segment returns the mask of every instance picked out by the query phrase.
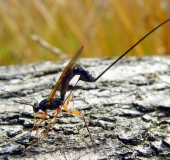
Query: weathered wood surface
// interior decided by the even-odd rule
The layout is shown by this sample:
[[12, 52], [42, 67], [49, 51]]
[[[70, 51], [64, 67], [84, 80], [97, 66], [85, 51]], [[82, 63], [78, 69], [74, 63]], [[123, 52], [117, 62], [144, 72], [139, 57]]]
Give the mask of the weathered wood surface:
[[[129, 57], [125, 57], [115, 66], [110, 69], [107, 73], [103, 75], [101, 79], [94, 83], [88, 83], [80, 82], [74, 92], [74, 105], [70, 104], [70, 109], [80, 109], [85, 115], [87, 120], [95, 143], [98, 149], [96, 152], [93, 148], [83, 122], [80, 116], [73, 116], [63, 111], [57, 119], [47, 137], [40, 143], [34, 144], [32, 148], [23, 153], [23, 151], [29, 144], [30, 137], [36, 132], [29, 133], [33, 124], [33, 118], [34, 114], [31, 106], [22, 105], [13, 101], [20, 100], [0, 90], [0, 158], [19, 159], [66, 159], [70, 160], [81, 159], [145, 159], [165, 159], [170, 156], [170, 111], [170, 57], [145, 57], [141, 58]], [[15, 93], [25, 99], [33, 103], [38, 99], [39, 103], [42, 99], [47, 97], [57, 80], [63, 69], [68, 61], [62, 62], [45, 62], [34, 64], [5, 67], [0, 67], [0, 89], [4, 89]], [[93, 73], [97, 75], [115, 59], [81, 59], [79, 63]], [[49, 115], [39, 131], [37, 140], [42, 137], [43, 132], [47, 126], [55, 111], [50, 111]]]

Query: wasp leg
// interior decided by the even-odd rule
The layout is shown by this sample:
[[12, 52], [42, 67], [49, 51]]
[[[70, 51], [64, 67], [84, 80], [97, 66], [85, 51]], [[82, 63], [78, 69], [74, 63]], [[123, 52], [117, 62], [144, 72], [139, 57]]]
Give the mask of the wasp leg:
[[48, 133], [52, 124], [54, 123], [57, 117], [61, 110], [60, 106], [59, 108], [56, 109], [57, 114], [56, 112], [56, 114], [50, 122], [43, 136], [39, 141], [40, 143], [43, 139]]
[[[46, 112], [45, 110], [43, 114], [35, 114], [34, 119], [34, 125], [32, 129], [33, 130], [35, 128], [35, 124], [36, 118], [40, 118], [41, 119], [38, 124], [36, 128], [36, 132], [33, 138], [29, 147], [30, 149], [32, 147], [34, 140], [38, 132], [40, 126], [44, 121], [46, 117], [48, 112], [47, 113], [47, 109]], [[31, 131], [31, 132], [32, 132], [33, 131]]]
[[43, 114], [37, 114], [36, 113], [35, 118], [40, 118], [41, 119], [38, 124], [36, 128], [36, 132], [35, 137], [37, 135], [40, 125], [44, 122], [48, 112], [46, 109], [46, 112], [45, 110]]
[[71, 95], [73, 94], [70, 94], [67, 99], [67, 101], [62, 105], [64, 106], [62, 106], [64, 110], [70, 114], [76, 114], [81, 115], [85, 124], [87, 130], [89, 134], [91, 142], [92, 142], [94, 148], [97, 149], [93, 141], [93, 139], [90, 131], [86, 121], [85, 117], [81, 111], [76, 110], [72, 111], [67, 108], [69, 107], [67, 107], [71, 98]]
[[[34, 122], [33, 127], [31, 130], [31, 132], [35, 129], [36, 123], [36, 119], [44, 119], [45, 116], [46, 118], [47, 113], [44, 112], [43, 114], [35, 114], [34, 118]], [[41, 123], [39, 121], [38, 125], [40, 123], [40, 125], [44, 122], [42, 121]]]
[[[61, 110], [61, 105], [60, 107], [56, 109], [56, 114], [50, 122], [46, 130], [44, 135], [43, 136], [40, 141], [44, 140], [43, 139], [48, 133], [52, 124], [54, 123]], [[64, 104], [64, 105], [68, 105], [71, 97], [71, 94], [70, 94]]]

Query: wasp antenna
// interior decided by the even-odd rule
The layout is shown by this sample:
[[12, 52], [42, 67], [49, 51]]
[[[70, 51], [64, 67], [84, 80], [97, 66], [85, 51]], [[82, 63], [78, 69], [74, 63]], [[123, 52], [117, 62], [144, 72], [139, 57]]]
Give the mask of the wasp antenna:
[[142, 41], [152, 33], [160, 27], [169, 21], [170, 21], [170, 18], [160, 24], [149, 32], [142, 38], [138, 41], [131, 47], [125, 52], [117, 59], [108, 67], [97, 77], [93, 80], [95, 81], [98, 80], [103, 74], [115, 64], [122, 58], [130, 51]]
[[[24, 102], [18, 102], [18, 101], [14, 101], [21, 104], [31, 105], [30, 106], [35, 107], [34, 106], [24, 99], [17, 95], [11, 92], [2, 89], [0, 89], [2, 91], [6, 92], [22, 100], [22, 101], [24, 101]], [[26, 102], [24, 103], [24, 102]]]

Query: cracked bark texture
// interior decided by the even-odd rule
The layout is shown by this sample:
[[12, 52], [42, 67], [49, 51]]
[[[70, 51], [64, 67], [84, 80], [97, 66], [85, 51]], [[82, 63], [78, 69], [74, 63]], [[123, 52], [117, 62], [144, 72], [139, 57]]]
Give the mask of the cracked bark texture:
[[[71, 160], [80, 159], [92, 159], [90, 160], [103, 159], [166, 159], [170, 158], [170, 117], [170, 102], [169, 98], [170, 94], [170, 57], [145, 57], [141, 58], [131, 57], [125, 57], [102, 76], [101, 79], [94, 83], [79, 82], [73, 93], [75, 99], [68, 105], [71, 110], [77, 109], [82, 111], [85, 116], [92, 134], [94, 142], [98, 149], [97, 151], [93, 148], [87, 131], [80, 116], [71, 115], [64, 111], [62, 111], [46, 137], [39, 143], [35, 142], [33, 146], [24, 153], [24, 149], [29, 146], [30, 140], [36, 132], [29, 133], [33, 125], [34, 114], [31, 106], [16, 103], [15, 101], [20, 101], [22, 100], [0, 90], [0, 159], [67, 159]], [[68, 61], [60, 62], [44, 62], [33, 64], [4, 67], [0, 67], [0, 88], [12, 92], [25, 99], [33, 104], [36, 100], [39, 102], [48, 96]], [[77, 62], [86, 68], [96, 76], [115, 60], [114, 58], [111, 59], [81, 59]], [[55, 111], [49, 111], [47, 118], [40, 128], [35, 140], [40, 139], [49, 122], [55, 114]], [[72, 82], [69, 87], [68, 94], [73, 86]]]

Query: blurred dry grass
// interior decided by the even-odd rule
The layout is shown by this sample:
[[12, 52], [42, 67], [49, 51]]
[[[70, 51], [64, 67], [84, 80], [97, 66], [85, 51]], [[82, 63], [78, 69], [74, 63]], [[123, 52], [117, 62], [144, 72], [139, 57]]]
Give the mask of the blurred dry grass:
[[[0, 65], [4, 65], [33, 62], [43, 60], [57, 60], [56, 56], [43, 48], [29, 37], [34, 34], [42, 38], [54, 46], [58, 47], [64, 52], [72, 55], [81, 45], [85, 46], [82, 56], [87, 57], [116, 56], [119, 56], [135, 43], [135, 42], [160, 23], [170, 17], [170, 0], [133, 0], [129, 1], [125, 0], [117, 1], [119, 0], [76, 0], [72, 1], [64, 0], [21, 0], [23, 1], [15, 0], [0, 0]], [[160, 28], [132, 51], [127, 55], [133, 55], [137, 56], [146, 55], [151, 55], [155, 54], [160, 55], [170, 54], [170, 23], [168, 23]]]

